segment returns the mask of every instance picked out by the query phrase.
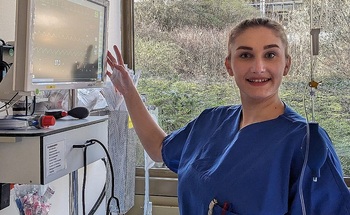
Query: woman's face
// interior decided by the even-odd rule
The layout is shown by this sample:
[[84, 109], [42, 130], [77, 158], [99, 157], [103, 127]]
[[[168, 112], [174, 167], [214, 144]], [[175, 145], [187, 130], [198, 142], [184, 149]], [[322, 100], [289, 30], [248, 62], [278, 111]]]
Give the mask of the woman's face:
[[276, 36], [272, 30], [265, 27], [254, 27], [246, 30], [235, 39], [234, 44], [230, 46], [231, 58], [226, 60], [225, 65], [230, 76], [234, 76], [236, 83], [240, 90], [242, 100], [251, 99], [254, 101], [264, 100], [278, 96], [278, 90], [283, 76], [287, 75], [291, 62], [290, 57], [286, 57], [285, 47], [280, 38]]

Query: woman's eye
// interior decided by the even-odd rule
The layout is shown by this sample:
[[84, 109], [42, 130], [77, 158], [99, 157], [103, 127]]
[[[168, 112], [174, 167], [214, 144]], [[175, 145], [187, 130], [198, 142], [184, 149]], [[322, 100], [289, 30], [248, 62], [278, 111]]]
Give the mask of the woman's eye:
[[274, 58], [276, 56], [275, 53], [268, 53], [264, 56], [266, 56], [266, 58]]
[[240, 58], [250, 58], [251, 56], [251, 54], [247, 53], [242, 53], [241, 55], [240, 53]]

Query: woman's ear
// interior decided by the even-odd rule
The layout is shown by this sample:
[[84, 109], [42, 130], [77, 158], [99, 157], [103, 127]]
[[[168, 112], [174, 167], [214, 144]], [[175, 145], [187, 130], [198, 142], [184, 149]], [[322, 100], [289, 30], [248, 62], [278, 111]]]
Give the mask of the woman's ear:
[[291, 58], [289, 54], [286, 60], [286, 64], [284, 69], [283, 76], [286, 76], [288, 73], [290, 69], [291, 65]]
[[227, 71], [230, 76], [234, 76], [230, 62], [230, 59], [231, 58], [227, 57], [225, 59], [225, 66]]

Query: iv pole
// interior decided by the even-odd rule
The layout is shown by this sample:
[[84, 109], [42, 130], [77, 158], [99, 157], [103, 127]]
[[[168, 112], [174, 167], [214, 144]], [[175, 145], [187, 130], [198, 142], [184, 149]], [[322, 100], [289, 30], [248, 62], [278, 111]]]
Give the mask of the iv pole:
[[316, 64], [317, 56], [319, 53], [319, 38], [320, 28], [314, 28], [313, 5], [313, 0], [310, 0], [310, 30], [311, 28], [310, 35], [311, 35], [310, 42], [310, 48], [311, 46], [310, 53], [310, 80], [309, 85], [310, 89], [311, 103], [311, 112], [312, 116], [311, 117], [311, 121], [314, 122], [315, 120], [314, 112], [315, 106], [315, 98], [316, 92], [315, 92], [319, 83], [314, 80], [314, 71]]
[[311, 171], [312, 176], [314, 182], [317, 182], [318, 177], [320, 177], [320, 170], [324, 163], [326, 159], [327, 155], [327, 147], [319, 131], [319, 125], [316, 121], [314, 115], [316, 90], [319, 83], [314, 80], [314, 71], [316, 64], [317, 56], [319, 53], [319, 38], [320, 28], [314, 28], [314, 24], [313, 5], [313, 0], [310, 0], [310, 35], [310, 47], [311, 45], [310, 54], [310, 77], [311, 79], [309, 83], [310, 90], [311, 104], [311, 111], [312, 115], [311, 120], [307, 122], [307, 156], [307, 163]]

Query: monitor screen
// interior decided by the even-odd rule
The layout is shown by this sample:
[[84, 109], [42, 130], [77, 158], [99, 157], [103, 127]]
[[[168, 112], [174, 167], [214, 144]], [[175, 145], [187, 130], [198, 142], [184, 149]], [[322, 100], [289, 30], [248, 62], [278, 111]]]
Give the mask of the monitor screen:
[[94, 87], [101, 87], [104, 79], [104, 71], [106, 67], [106, 63], [105, 58], [107, 50], [107, 30], [108, 10], [109, 2], [106, 0], [31, 0], [25, 1], [21, 0], [17, 0], [17, 7], [15, 41], [14, 85], [15, 91], [30, 91], [60, 89], [74, 89]]

